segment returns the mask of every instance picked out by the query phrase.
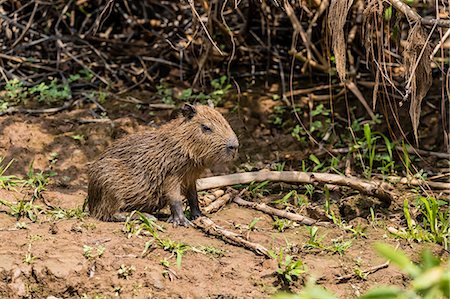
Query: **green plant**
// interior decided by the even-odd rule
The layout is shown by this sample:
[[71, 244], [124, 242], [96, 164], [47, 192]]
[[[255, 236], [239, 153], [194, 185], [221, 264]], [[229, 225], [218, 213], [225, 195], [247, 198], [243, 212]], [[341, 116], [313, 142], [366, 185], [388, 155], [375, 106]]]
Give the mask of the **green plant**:
[[38, 258], [31, 253], [32, 244], [31, 241], [28, 245], [28, 249], [27, 252], [24, 257], [23, 262], [28, 265], [32, 264], [32, 263]]
[[256, 230], [256, 224], [262, 219], [258, 218], [254, 218], [249, 224], [248, 226], [248, 230], [252, 231]]
[[5, 175], [5, 173], [14, 161], [12, 158], [6, 165], [3, 165], [3, 162], [4, 158], [0, 156], [0, 188], [6, 189], [10, 189], [18, 185], [23, 183], [23, 180], [22, 180], [17, 177], [13, 175]]
[[173, 90], [167, 86], [168, 85], [162, 83], [162, 84], [156, 86], [157, 91], [157, 95], [160, 97], [162, 102], [169, 105], [173, 105], [175, 103], [173, 99]]
[[53, 79], [49, 85], [43, 82], [29, 89], [29, 93], [36, 97], [39, 102], [52, 103], [72, 98], [72, 96], [70, 88], [68, 84], [59, 84], [57, 80]]
[[276, 229], [280, 232], [284, 232], [285, 229], [290, 227], [292, 224], [292, 222], [286, 219], [278, 218], [276, 217], [273, 223], [273, 227]]
[[16, 217], [17, 220], [23, 217], [26, 217], [32, 221], [35, 222], [37, 219], [38, 214], [42, 211], [42, 207], [33, 204], [33, 201], [27, 201], [21, 200], [16, 203], [12, 203], [5, 200], [0, 199], [0, 204], [4, 205], [10, 209], [9, 213], [11, 214], [9, 215]]
[[176, 263], [178, 268], [181, 268], [182, 258], [182, 257], [186, 251], [190, 250], [190, 246], [181, 242], [174, 241], [169, 239], [158, 239], [158, 241], [160, 245], [164, 250], [176, 255]]
[[278, 267], [276, 271], [277, 274], [282, 283], [286, 285], [290, 285], [294, 281], [298, 279], [300, 275], [307, 272], [307, 268], [300, 259], [296, 260], [292, 256], [288, 255], [284, 255], [281, 248], [278, 254], [272, 251], [268, 251], [270, 256], [277, 261]]
[[232, 87], [226, 75], [221, 76], [221, 77], [214, 79], [210, 82], [211, 88], [212, 86], [212, 90], [209, 94], [200, 93], [196, 95], [190, 95], [190, 97], [198, 100], [205, 105], [209, 100], [214, 106], [218, 106], [222, 101], [224, 97], [228, 94]]
[[337, 253], [340, 255], [342, 255], [347, 249], [351, 247], [352, 243], [352, 240], [344, 241], [336, 239], [335, 239], [333, 240], [332, 241], [332, 245], [328, 247], [327, 246], [327, 250], [333, 252], [333, 253]]
[[269, 193], [269, 191], [266, 187], [269, 183], [269, 181], [264, 181], [259, 183], [253, 182], [251, 182], [248, 186], [248, 191], [255, 197], [261, 197], [265, 194]]
[[[127, 235], [127, 239], [134, 235], [135, 237], [141, 234], [150, 235], [156, 239], [160, 239], [159, 238], [157, 231], [164, 231], [164, 228], [156, 224], [153, 220], [149, 218], [144, 214], [138, 211], [133, 211], [127, 218], [122, 229]], [[140, 218], [135, 219], [136, 214]]]
[[448, 249], [450, 237], [450, 215], [448, 205], [447, 203], [437, 200], [433, 197], [422, 197], [421, 195], [416, 203], [416, 207], [419, 212], [418, 218], [422, 217], [422, 224], [420, 225], [413, 220], [409, 211], [409, 204], [408, 200], [404, 200], [403, 209], [405, 219], [407, 225], [406, 229], [396, 230], [390, 230], [391, 233], [396, 236], [405, 239], [409, 239], [417, 241], [423, 241], [434, 242], [443, 245], [446, 250]]
[[325, 236], [318, 237], [318, 227], [314, 226], [311, 226], [306, 228], [309, 234], [309, 239], [307, 242], [304, 246], [305, 249], [323, 249], [324, 247], [322, 243], [321, 243], [325, 237]]
[[14, 79], [7, 82], [4, 89], [5, 91], [4, 95], [0, 97], [0, 111], [5, 111], [11, 106], [17, 105], [23, 102], [25, 102], [28, 97], [28, 91], [26, 87], [24, 87], [23, 83], [17, 79]]
[[171, 267], [170, 266], [170, 261], [169, 261], [165, 258], [161, 260], [160, 263], [161, 265], [167, 268]]
[[217, 248], [213, 246], [199, 246], [195, 247], [191, 247], [191, 249], [195, 252], [201, 253], [204, 254], [211, 255], [216, 257], [220, 257], [224, 256], [225, 252], [223, 249]]
[[[367, 162], [367, 165], [363, 162], [363, 158], [360, 158], [363, 169], [366, 177], [369, 179], [372, 178], [375, 162], [382, 165], [378, 169], [384, 175], [394, 172], [395, 164], [393, 158], [393, 148], [396, 146], [385, 135], [379, 132], [372, 132], [371, 128], [369, 123], [365, 123], [363, 127], [364, 137], [362, 140], [357, 141], [357, 144], [352, 147], [351, 151], [362, 149], [363, 151], [363, 156]], [[379, 150], [377, 152], [377, 144], [379, 139], [382, 139], [384, 142], [386, 153]]]
[[118, 277], [124, 279], [128, 279], [133, 273], [136, 269], [134, 266], [126, 266], [123, 264], [122, 264], [119, 269], [117, 273], [118, 273]]
[[289, 293], [279, 293], [271, 297], [271, 299], [335, 299], [339, 298], [324, 288], [316, 284], [314, 280], [310, 279], [302, 289], [299, 293], [295, 294]]
[[55, 174], [57, 173], [53, 172], [46, 173], [42, 171], [38, 172], [35, 172], [33, 167], [34, 161], [32, 161], [29, 166], [27, 174], [27, 179], [26, 179], [24, 184], [29, 186], [30, 187], [34, 188], [33, 197], [34, 198], [39, 198], [42, 191], [46, 190], [46, 185], [50, 182], [47, 180], [51, 177], [57, 175]]
[[286, 206], [290, 204], [289, 202], [291, 198], [295, 197], [297, 196], [297, 192], [296, 190], [292, 190], [289, 192], [280, 199], [276, 200], [275, 199], [272, 203], [276, 204], [280, 204]]
[[93, 247], [86, 245], [84, 245], [83, 248], [83, 255], [86, 259], [91, 260], [102, 257], [106, 249], [105, 246], [100, 245], [95, 248], [95, 253]]
[[426, 299], [441, 298], [450, 298], [450, 264], [448, 260], [445, 265], [428, 250], [423, 251], [421, 255], [421, 260], [418, 265], [414, 264], [403, 252], [397, 251], [390, 245], [380, 243], [375, 246], [378, 253], [388, 259], [409, 275], [411, 282], [406, 290], [399, 287], [389, 286], [383, 286], [372, 289], [359, 298], [361, 299], [384, 298], [388, 299], [401, 298], [422, 298]]
[[55, 209], [50, 210], [47, 212], [52, 218], [56, 220], [65, 219], [74, 219], [72, 218], [78, 219], [82, 219], [86, 217], [87, 215], [82, 206], [81, 206], [71, 209], [65, 209], [58, 207], [53, 208]]

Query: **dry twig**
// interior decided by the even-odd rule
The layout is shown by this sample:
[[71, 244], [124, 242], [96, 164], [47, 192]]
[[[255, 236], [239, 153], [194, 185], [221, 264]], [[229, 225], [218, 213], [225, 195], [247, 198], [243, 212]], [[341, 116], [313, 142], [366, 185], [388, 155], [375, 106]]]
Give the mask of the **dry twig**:
[[211, 219], [203, 216], [198, 218], [192, 222], [195, 226], [195, 227], [199, 228], [207, 234], [212, 235], [216, 237], [221, 239], [227, 243], [237, 246], [240, 246], [252, 251], [259, 255], [262, 255], [266, 257], [270, 257], [268, 253], [268, 249], [258, 243], [254, 243], [247, 240], [241, 235], [223, 228], [214, 223]]

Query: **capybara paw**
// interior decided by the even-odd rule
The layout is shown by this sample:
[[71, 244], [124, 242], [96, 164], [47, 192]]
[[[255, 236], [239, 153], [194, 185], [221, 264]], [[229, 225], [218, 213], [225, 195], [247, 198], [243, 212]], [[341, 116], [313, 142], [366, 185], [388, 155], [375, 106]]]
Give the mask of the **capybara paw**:
[[181, 226], [187, 227], [192, 225], [192, 224], [183, 214], [181, 215], [171, 215], [168, 220], [168, 222], [173, 224], [174, 227]]

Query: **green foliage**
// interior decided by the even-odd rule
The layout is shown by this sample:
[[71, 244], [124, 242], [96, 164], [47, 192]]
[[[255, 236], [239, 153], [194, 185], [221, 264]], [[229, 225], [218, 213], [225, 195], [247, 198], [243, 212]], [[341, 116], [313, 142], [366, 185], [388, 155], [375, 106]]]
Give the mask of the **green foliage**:
[[[190, 88], [182, 90], [179, 96], [179, 100], [186, 102], [191, 102], [198, 101], [203, 104], [207, 104], [209, 100], [214, 106], [218, 106], [231, 90], [232, 86], [228, 81], [228, 77], [224, 75], [220, 77], [215, 79], [214, 78], [210, 83], [212, 90], [206, 94], [202, 92], [196, 93]], [[161, 99], [163, 103], [172, 105], [175, 104], [173, 89], [166, 84], [162, 83], [156, 87], [157, 89], [157, 94]]]
[[327, 246], [327, 250], [333, 252], [333, 253], [337, 253], [340, 255], [342, 255], [347, 249], [351, 247], [352, 243], [352, 240], [344, 241], [336, 239], [335, 239], [333, 240], [332, 241], [332, 245], [328, 247]]
[[82, 206], [80, 206], [73, 209], [64, 209], [59, 207], [55, 207], [54, 209], [48, 211], [48, 213], [52, 218], [56, 220], [69, 219], [82, 219], [86, 217], [87, 215]]
[[[379, 132], [372, 132], [370, 125], [367, 123], [363, 125], [364, 139], [358, 141], [356, 145], [353, 147], [352, 151], [355, 150], [362, 149], [365, 163], [362, 164], [366, 177], [370, 179], [373, 173], [374, 163], [376, 162], [382, 166], [378, 167], [382, 174], [394, 172], [394, 168], [395, 164], [393, 160], [393, 149], [395, 146], [385, 135]], [[377, 149], [377, 143], [380, 138], [383, 139], [386, 150], [386, 152]]]
[[323, 249], [325, 248], [322, 242], [325, 236], [318, 237], [318, 227], [314, 226], [310, 226], [306, 228], [309, 234], [309, 239], [305, 245], [304, 246], [305, 249]]
[[161, 84], [157, 86], [156, 85], [157, 90], [157, 94], [161, 99], [162, 102], [169, 105], [173, 105], [175, 103], [173, 97], [173, 90], [170, 88], [165, 84]]
[[170, 239], [159, 239], [158, 237], [158, 241], [160, 245], [164, 250], [176, 255], [176, 263], [178, 268], [181, 268], [182, 258], [185, 252], [191, 249], [188, 245], [181, 242], [174, 241]]
[[317, 285], [313, 280], [310, 280], [302, 289], [298, 294], [286, 293], [279, 293], [271, 297], [271, 299], [336, 299], [339, 297], [337, 297], [332, 293], [322, 287]]
[[307, 268], [300, 259], [296, 260], [292, 256], [288, 255], [284, 255], [281, 248], [278, 254], [272, 251], [268, 251], [270, 256], [277, 261], [278, 267], [276, 272], [279, 278], [284, 285], [289, 285], [300, 277], [300, 275], [307, 272]]
[[416, 201], [415, 206], [419, 214], [416, 218], [422, 218], [422, 223], [420, 224], [413, 220], [409, 211], [409, 204], [408, 200], [404, 200], [403, 208], [404, 216], [406, 221], [407, 227], [398, 231], [391, 231], [391, 233], [398, 237], [411, 240], [434, 242], [443, 245], [446, 250], [449, 248], [450, 232], [450, 216], [448, 204], [442, 201], [438, 201], [433, 197], [427, 197], [419, 196], [418, 200]]
[[223, 249], [217, 248], [213, 246], [198, 246], [194, 247], [191, 247], [192, 251], [208, 255], [211, 255], [216, 257], [220, 257], [224, 256], [225, 252]]
[[402, 251], [396, 251], [391, 245], [381, 244], [376, 244], [376, 249], [378, 253], [388, 259], [394, 264], [398, 266], [401, 270], [407, 273], [412, 280], [406, 290], [398, 287], [386, 286], [377, 287], [368, 291], [367, 293], [360, 297], [361, 299], [382, 298], [422, 298], [426, 299], [439, 298], [450, 298], [450, 264], [448, 260], [445, 265], [428, 250], [423, 251], [421, 255], [421, 260], [418, 265], [414, 264]]
[[265, 195], [263, 194], [268, 194], [269, 192], [268, 188], [266, 188], [269, 183], [269, 181], [264, 181], [259, 183], [253, 182], [251, 182], [248, 186], [248, 190], [251, 194], [252, 196], [257, 197], [262, 197]]
[[[32, 87], [24, 86], [23, 82], [16, 79], [11, 80], [5, 85], [4, 92], [0, 98], [0, 111], [4, 111], [11, 106], [26, 104], [27, 101], [34, 99], [41, 103], [51, 104], [68, 99], [72, 97], [71, 89], [67, 83], [60, 83], [56, 78], [47, 83], [43, 82]], [[68, 82], [73, 82], [79, 78], [76, 76], [71, 76]]]
[[14, 187], [18, 186], [19, 184], [23, 184], [23, 180], [22, 180], [17, 177], [13, 175], [5, 175], [5, 173], [14, 161], [13, 159], [10, 160], [8, 164], [4, 165], [3, 162], [4, 158], [0, 156], [0, 188], [7, 189], [11, 189]]
[[273, 227], [279, 231], [280, 232], [284, 232], [287, 228], [291, 227], [292, 223], [292, 222], [286, 219], [280, 218], [275, 217], [275, 219], [273, 223]]
[[106, 249], [104, 246], [100, 245], [95, 248], [87, 245], [84, 245], [83, 248], [83, 255], [86, 259], [91, 260], [102, 257]]
[[258, 218], [254, 218], [249, 224], [248, 226], [248, 230], [252, 231], [256, 230], [256, 224], [262, 219]]
[[8, 201], [0, 199], [0, 204], [5, 206], [9, 208], [9, 214], [14, 217], [18, 220], [23, 217], [25, 217], [29, 219], [34, 222], [36, 221], [38, 216], [42, 210], [42, 207], [39, 206], [34, 204], [32, 200], [31, 201], [27, 201], [21, 200], [16, 203], [12, 203]]
[[127, 266], [123, 264], [122, 264], [117, 272], [118, 273], [118, 277], [123, 279], [127, 279], [135, 272], [136, 268], [133, 266]]
[[70, 88], [67, 84], [59, 84], [57, 80], [55, 79], [50, 82], [50, 84], [42, 83], [31, 88], [29, 90], [30, 95], [32, 95], [40, 102], [49, 104], [54, 103], [68, 99], [70, 99], [72, 96]]
[[47, 180], [51, 177], [56, 175], [56, 173], [54, 172], [45, 173], [44, 171], [36, 172], [35, 172], [33, 167], [34, 161], [32, 161], [29, 166], [27, 174], [27, 178], [25, 182], [25, 184], [34, 189], [34, 190], [33, 194], [34, 198], [39, 198], [42, 191], [46, 190], [46, 185], [50, 182]]

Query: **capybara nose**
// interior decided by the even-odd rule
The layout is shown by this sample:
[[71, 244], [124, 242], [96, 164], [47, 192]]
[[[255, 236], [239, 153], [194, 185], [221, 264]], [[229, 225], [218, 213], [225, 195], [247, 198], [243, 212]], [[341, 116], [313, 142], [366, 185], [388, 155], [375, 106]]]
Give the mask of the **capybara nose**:
[[239, 145], [238, 141], [236, 140], [231, 140], [227, 142], [226, 147], [226, 148], [229, 153], [233, 153], [237, 152]]

